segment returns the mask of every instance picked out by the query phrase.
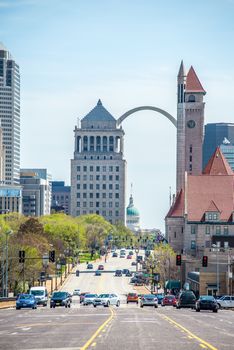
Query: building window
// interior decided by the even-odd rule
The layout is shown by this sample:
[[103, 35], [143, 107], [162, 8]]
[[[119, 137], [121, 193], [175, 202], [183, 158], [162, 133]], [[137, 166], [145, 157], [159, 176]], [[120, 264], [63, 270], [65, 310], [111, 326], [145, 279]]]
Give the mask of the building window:
[[77, 184], [77, 189], [80, 189], [80, 184]]
[[109, 192], [109, 198], [112, 198], [113, 197], [111, 192], [110, 194]]
[[102, 198], [106, 198], [106, 193], [103, 193], [102, 196]]
[[109, 211], [109, 216], [112, 216], [112, 211]]
[[112, 208], [112, 202], [109, 202], [109, 208]]
[[116, 175], [116, 181], [119, 181], [119, 175]]
[[80, 172], [81, 168], [80, 166], [77, 166], [77, 171]]
[[87, 193], [83, 193], [83, 198], [87, 198]]
[[90, 175], [90, 181], [93, 181], [93, 175]]
[[208, 213], [208, 220], [212, 220], [212, 214], [210, 213]]
[[106, 216], [106, 211], [104, 211], [106, 210], [102, 211], [102, 215], [105, 216]]
[[99, 207], [99, 202], [96, 202], [96, 207]]
[[87, 175], [83, 175], [83, 181], [87, 181]]
[[119, 166], [116, 166], [116, 172], [119, 172]]
[[227, 249], [229, 248], [229, 242], [228, 241], [224, 241], [224, 248]]
[[219, 235], [221, 234], [221, 227], [220, 226], [216, 226], [216, 234]]
[[111, 184], [109, 184], [109, 190], [112, 190], [113, 189], [113, 185]]
[[106, 184], [103, 184], [102, 186], [102, 190], [103, 188], [105, 191], [106, 187]]
[[115, 202], [115, 207], [118, 208], [119, 206], [119, 202]]
[[87, 205], [87, 203], [85, 202], [83, 202], [83, 207], [86, 207]]
[[191, 234], [196, 234], [196, 227], [195, 226], [191, 226]]
[[100, 194], [98, 193], [96, 193], [96, 198], [100, 198]]
[[85, 210], [83, 210], [83, 215], [86, 215], [87, 213], [87, 211]]
[[80, 180], [80, 175], [77, 175], [77, 180]]
[[190, 153], [192, 153], [192, 145], [190, 145]]
[[93, 198], [93, 193], [90, 193], [89, 196], [91, 198]]
[[77, 210], [76, 213], [77, 216], [81, 215], [80, 214], [80, 210]]
[[215, 212], [213, 215], [213, 220], [217, 220], [218, 218], [218, 216]]
[[116, 184], [115, 187], [116, 190], [119, 190], [119, 184]]
[[118, 199], [119, 197], [119, 193], [115, 193], [115, 198]]
[[83, 189], [87, 190], [85, 189], [87, 189], [87, 184], [83, 184]]
[[80, 202], [77, 202], [77, 207], [80, 207]]
[[103, 166], [102, 170], [103, 168], [103, 172], [106, 172], [106, 166]]
[[119, 211], [117, 209], [115, 212], [115, 216], [119, 216]]
[[100, 166], [96, 166], [96, 171], [99, 172], [100, 172]]
[[83, 171], [86, 172], [87, 172], [87, 166], [83, 166]]
[[89, 186], [90, 190], [93, 190], [93, 184], [90, 184]]
[[93, 166], [90, 166], [90, 172], [93, 172]]
[[189, 95], [188, 102], [195, 102], [195, 96], [193, 95]]
[[80, 193], [77, 193], [77, 198], [80, 198]]
[[176, 238], [176, 232], [174, 232], [174, 238]]
[[106, 181], [106, 175], [103, 175], [103, 181]]
[[191, 249], [196, 249], [196, 242], [197, 241], [193, 240], [191, 242]]
[[189, 160], [191, 163], [192, 161], [192, 155], [190, 155]]
[[223, 233], [224, 235], [228, 235], [229, 233], [228, 226], [224, 226]]
[[113, 180], [113, 176], [111, 175], [109, 175], [109, 181], [112, 181]]
[[210, 226], [206, 226], [206, 234], [210, 234]]
[[89, 203], [90, 207], [93, 207], [93, 202], [91, 202]]
[[96, 181], [100, 181], [100, 175], [96, 175]]

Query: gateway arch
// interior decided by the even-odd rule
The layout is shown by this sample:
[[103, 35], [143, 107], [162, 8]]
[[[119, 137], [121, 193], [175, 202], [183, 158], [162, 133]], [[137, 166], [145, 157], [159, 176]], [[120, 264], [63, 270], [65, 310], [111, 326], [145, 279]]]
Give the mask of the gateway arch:
[[163, 115], [171, 121], [173, 125], [177, 128], [177, 121], [172, 115], [165, 111], [157, 107], [149, 106], [142, 106], [131, 109], [122, 115], [122, 116], [117, 119], [117, 126], [119, 126], [126, 118], [132, 114], [133, 114], [139, 111], [146, 110], [151, 110], [159, 113]]

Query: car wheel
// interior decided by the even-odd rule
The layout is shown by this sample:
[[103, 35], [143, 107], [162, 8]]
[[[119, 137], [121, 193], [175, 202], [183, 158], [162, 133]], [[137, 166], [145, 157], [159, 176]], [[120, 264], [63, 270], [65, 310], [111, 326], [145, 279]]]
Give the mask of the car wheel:
[[218, 312], [218, 309], [214, 309], [213, 312], [216, 313]]
[[96, 309], [96, 305], [94, 304], [93, 305]]
[[116, 306], [119, 307], [120, 305], [120, 301], [117, 301], [117, 302]]
[[138, 301], [136, 303], [138, 306]]
[[68, 307], [71, 308], [71, 303], [70, 304], [69, 302]]
[[51, 308], [54, 306], [50, 305], [50, 309]]
[[180, 306], [177, 305], [176, 308], [179, 309], [180, 309]]
[[129, 303], [127, 300], [127, 305]]
[[143, 305], [140, 305], [141, 308], [143, 308]]
[[161, 306], [164, 307], [165, 305], [161, 303]]
[[199, 311], [201, 310], [196, 308], [196, 312], [201, 312]]
[[218, 308], [221, 309], [221, 306], [218, 302]]
[[69, 307], [67, 306], [69, 305], [65, 304], [65, 308]]
[[16, 307], [16, 310], [20, 310], [21, 308], [20, 307]]
[[155, 305], [155, 308], [158, 308], [158, 305]]

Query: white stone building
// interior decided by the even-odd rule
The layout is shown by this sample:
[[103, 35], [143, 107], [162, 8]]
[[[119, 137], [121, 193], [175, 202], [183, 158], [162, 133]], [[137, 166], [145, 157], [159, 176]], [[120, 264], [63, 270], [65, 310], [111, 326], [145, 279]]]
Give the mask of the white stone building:
[[116, 120], [103, 106], [100, 99], [97, 104], [81, 121], [81, 127], [76, 126], [74, 131], [75, 141], [74, 157], [71, 161], [71, 214], [74, 216], [89, 214], [96, 214], [101, 215], [111, 223], [115, 223], [120, 222], [125, 223], [125, 174], [126, 162], [123, 157], [124, 132], [122, 128], [117, 126]]

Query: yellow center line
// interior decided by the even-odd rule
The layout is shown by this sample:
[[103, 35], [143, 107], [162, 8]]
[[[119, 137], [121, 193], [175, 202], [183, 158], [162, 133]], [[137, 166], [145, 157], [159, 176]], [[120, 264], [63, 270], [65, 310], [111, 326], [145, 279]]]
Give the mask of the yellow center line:
[[212, 350], [218, 350], [217, 348], [211, 345], [211, 344], [200, 338], [194, 334], [186, 328], [181, 325], [169, 317], [164, 315], [159, 315], [162, 317], [170, 323], [171, 323], [177, 326], [183, 331], [185, 332], [190, 336], [195, 339], [199, 341], [200, 344], [199, 345], [204, 348], [208, 348]]
[[[115, 314], [113, 309], [110, 307], [109, 309], [111, 313], [110, 317], [103, 323], [102, 324], [95, 332], [90, 338], [84, 345], [84, 346], [79, 349], [82, 350], [86, 350], [99, 334], [103, 329], [113, 318]], [[95, 344], [96, 346], [96, 343]]]

